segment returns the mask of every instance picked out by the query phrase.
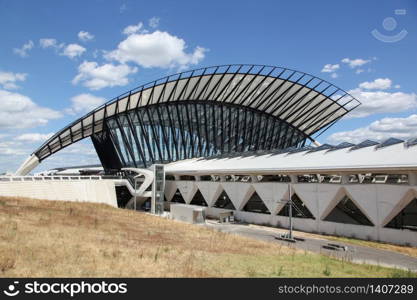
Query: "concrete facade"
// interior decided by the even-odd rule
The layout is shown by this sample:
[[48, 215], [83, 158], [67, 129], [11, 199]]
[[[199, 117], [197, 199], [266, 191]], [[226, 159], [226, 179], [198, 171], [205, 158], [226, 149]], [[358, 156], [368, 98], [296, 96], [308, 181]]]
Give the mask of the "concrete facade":
[[19, 197], [25, 197], [37, 199], [84, 202], [102, 203], [117, 207], [117, 201], [114, 180], [93, 180], [81, 177], [76, 177], [79, 179], [63, 180], [46, 180], [42, 177], [38, 177], [42, 180], [25, 180], [24, 176], [17, 181], [15, 176], [14, 178], [10, 178], [10, 181], [0, 181], [0, 196]]
[[170, 217], [171, 219], [190, 223], [204, 223], [205, 221], [205, 212], [206, 208], [204, 207], [192, 205], [180, 204], [171, 204], [170, 207]]
[[[367, 240], [381, 241], [403, 245], [417, 246], [417, 232], [405, 229], [398, 229], [386, 228], [385, 225], [413, 200], [417, 197], [417, 185], [406, 184], [402, 185], [388, 184], [345, 184], [323, 183], [292, 183], [292, 194], [296, 193], [316, 219], [293, 218], [293, 225], [295, 229], [308, 232], [351, 237]], [[256, 224], [263, 224], [287, 228], [290, 218], [276, 214], [286, 205], [284, 200], [288, 198], [288, 183], [272, 182], [221, 182], [199, 181], [167, 181], [165, 193], [167, 201], [171, 201], [176, 190], [179, 190], [186, 203], [190, 203], [197, 190], [200, 190], [208, 205], [206, 212], [208, 216], [217, 217], [223, 209], [214, 207], [215, 202], [224, 189], [235, 207], [234, 216], [238, 220]], [[331, 222], [323, 220], [345, 195], [346, 195], [375, 226], [368, 226]], [[255, 191], [259, 195], [271, 214], [266, 214], [243, 211], [245, 205]]]

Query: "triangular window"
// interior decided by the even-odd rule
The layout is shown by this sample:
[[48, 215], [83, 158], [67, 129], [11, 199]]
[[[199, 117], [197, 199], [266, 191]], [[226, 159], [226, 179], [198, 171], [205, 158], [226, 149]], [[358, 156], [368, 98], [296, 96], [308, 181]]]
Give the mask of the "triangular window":
[[328, 221], [332, 222], [350, 224], [370, 226], [374, 226], [372, 223], [362, 212], [349, 197], [345, 195], [339, 202], [336, 206], [324, 219], [324, 221]]
[[[291, 198], [292, 202], [292, 217], [299, 218], [304, 218], [315, 219], [314, 217], [302, 200], [300, 199], [298, 195], [294, 193]], [[289, 203], [286, 203], [284, 207], [282, 208], [278, 214], [278, 215], [283, 216], [289, 216]]]
[[191, 202], [190, 203], [191, 205], [208, 206], [207, 203], [204, 198], [200, 191], [201, 190], [197, 190], [197, 191], [194, 196]]
[[215, 202], [214, 207], [219, 208], [234, 210], [235, 210], [235, 208], [231, 200], [225, 191], [223, 191]]
[[181, 203], [185, 203], [185, 201], [180, 192], [179, 189], [177, 189], [171, 201], [172, 202]]
[[250, 198], [246, 204], [243, 209], [245, 211], [259, 213], [270, 214], [270, 212], [266, 206], [263, 201], [260, 197], [255, 191]]
[[415, 198], [390, 221], [385, 227], [399, 229], [407, 229], [415, 231], [417, 231], [417, 198]]

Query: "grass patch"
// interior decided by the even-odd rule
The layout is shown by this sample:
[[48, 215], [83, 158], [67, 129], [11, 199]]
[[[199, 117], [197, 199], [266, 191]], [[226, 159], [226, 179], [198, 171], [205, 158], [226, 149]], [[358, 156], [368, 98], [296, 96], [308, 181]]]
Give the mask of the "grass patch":
[[[341, 242], [349, 244], [369, 247], [376, 248], [384, 250], [391, 251], [407, 255], [417, 258], [417, 247], [410, 246], [406, 245], [398, 245], [381, 242], [371, 241], [367, 240], [363, 240], [352, 237], [342, 237], [324, 234], [311, 233], [294, 231], [295, 235], [308, 238], [325, 239], [327, 240]], [[258, 225], [251, 224], [250, 226], [255, 228], [262, 227], [263, 230], [268, 229], [274, 232], [282, 233], [284, 231], [288, 231], [285, 229], [279, 229], [275, 227], [263, 227]]]
[[198, 226], [173, 221], [142, 213], [114, 208], [100, 204], [37, 200], [18, 198], [0, 198], [0, 227], [0, 276], [5, 277], [413, 277], [415, 273], [365, 264], [356, 264], [323, 255], [295, 249], [277, 244], [264, 242], [236, 235], [224, 233]]
[[364, 246], [368, 247], [372, 247], [385, 250], [392, 251], [408, 255], [417, 258], [417, 247], [405, 246], [389, 244], [387, 243], [370, 241], [351, 238], [346, 237], [326, 236], [327, 239], [335, 241], [344, 242], [348, 244]]

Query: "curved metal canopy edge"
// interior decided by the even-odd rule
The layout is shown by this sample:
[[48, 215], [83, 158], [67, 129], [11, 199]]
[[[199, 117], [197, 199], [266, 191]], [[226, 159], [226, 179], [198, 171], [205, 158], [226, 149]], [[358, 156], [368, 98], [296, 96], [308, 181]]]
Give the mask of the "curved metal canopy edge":
[[140, 86], [113, 99], [73, 122], [55, 134], [37, 149], [33, 154], [39, 162], [66, 147], [80, 140], [101, 132], [105, 126], [105, 121], [113, 116], [142, 108], [150, 107], [160, 104], [173, 104], [177, 102], [194, 101], [224, 105], [234, 105], [260, 112], [281, 121], [300, 132], [307, 138], [313, 141], [315, 137], [321, 134], [342, 117], [353, 109], [360, 105], [359, 101], [345, 91], [322, 79], [306, 73], [286, 68], [262, 65], [243, 65], [225, 65], [209, 67], [183, 72], [165, 77]]

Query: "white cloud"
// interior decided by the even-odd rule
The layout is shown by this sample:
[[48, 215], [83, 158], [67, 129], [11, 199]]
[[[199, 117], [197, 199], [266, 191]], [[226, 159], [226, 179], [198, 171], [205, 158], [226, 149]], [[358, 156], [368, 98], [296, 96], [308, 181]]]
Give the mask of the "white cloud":
[[391, 88], [392, 82], [389, 78], [378, 78], [371, 82], [364, 82], [359, 84], [359, 87], [363, 89], [374, 89], [383, 90]]
[[198, 64], [204, 57], [207, 50], [201, 47], [196, 47], [192, 53], [185, 53], [186, 45], [184, 40], [166, 32], [156, 31], [152, 33], [138, 34], [130, 35], [123, 41], [119, 44], [117, 49], [106, 54], [105, 57], [110, 60], [115, 60], [123, 63], [130, 62], [134, 62], [141, 66], [148, 68], [153, 67], [160, 67], [164, 68], [175, 67], [177, 66], [181, 68], [187, 67], [189, 65]]
[[31, 143], [47, 141], [46, 140], [53, 136], [53, 133], [44, 134], [38, 133], [24, 133], [26, 134], [22, 134], [15, 137], [15, 140], [25, 142]]
[[137, 33], [147, 33], [147, 30], [144, 30], [143, 27], [143, 23], [141, 22], [137, 23], [139, 24], [134, 25], [130, 25], [124, 28], [125, 29], [121, 32], [124, 33], [122, 34], [129, 35]]
[[[53, 49], [58, 53], [60, 50], [59, 55], [64, 56], [66, 56], [72, 59], [81, 56], [86, 50], [87, 49], [78, 44], [70, 44], [66, 45], [65, 43], [58, 43], [57, 39], [51, 38], [43, 38], [39, 40], [39, 44], [41, 48], [46, 49], [51, 48]], [[82, 30], [80, 33], [84, 33]]]
[[93, 165], [91, 164], [101, 165], [95, 150], [90, 139], [84, 139], [65, 148], [53, 155], [49, 157], [38, 166], [33, 172], [35, 173], [60, 167], [64, 167], [86, 165]]
[[333, 73], [329, 76], [332, 76], [330, 77], [334, 79], [338, 77], [338, 74], [337, 73]]
[[39, 44], [43, 49], [50, 48], [55, 48], [59, 47], [58, 44], [57, 40], [52, 38], [43, 38], [39, 40]]
[[78, 33], [78, 37], [81, 41], [86, 42], [91, 40], [94, 39], [94, 35], [93, 35], [90, 33], [85, 31], [81, 31]]
[[362, 69], [356, 69], [355, 73], [358, 74], [362, 73], [365, 71]]
[[7, 171], [13, 173], [26, 158], [31, 154], [34, 149], [34, 145], [38, 145], [53, 135], [52, 133], [45, 134], [37, 133], [26, 133], [15, 136], [11, 135], [12, 134], [7, 135], [8, 139], [3, 141], [0, 140], [0, 173]]
[[321, 71], [321, 72], [328, 73], [332, 73], [339, 69], [340, 67], [340, 65], [338, 64], [326, 64]]
[[39, 106], [28, 97], [18, 93], [15, 93], [4, 90], [0, 90], [0, 101], [2, 108], [0, 111], [0, 128], [4, 129], [9, 128], [29, 128], [47, 124], [49, 120], [61, 118], [62, 114], [60, 112], [44, 107]]
[[371, 60], [367, 60], [359, 58], [357, 59], [356, 59], [345, 58], [341, 60], [342, 62], [347, 64], [352, 68], [354, 68], [359, 67], [363, 65], [371, 62]]
[[21, 48], [15, 48], [13, 49], [14, 53], [22, 57], [26, 57], [28, 56], [27, 52], [31, 50], [34, 46], [34, 44], [32, 40], [29, 40], [28, 42], [24, 44]]
[[[34, 173], [59, 167], [96, 164], [100, 165], [100, 162], [92, 144], [89, 139], [85, 139], [63, 149], [57, 153], [43, 161], [33, 172]], [[15, 138], [10, 138], [6, 141], [0, 141], [0, 173], [7, 171], [14, 172], [33, 151], [35, 147], [43, 142], [42, 140], [32, 142], [29, 138], [24, 140], [18, 140]], [[46, 136], [41, 135], [39, 136], [42, 138]], [[38, 136], [35, 132], [34, 136]]]
[[83, 93], [83, 94], [78, 95], [71, 98], [71, 103], [72, 103], [71, 107], [66, 110], [67, 113], [74, 115], [80, 113], [87, 113], [101, 105], [105, 102], [105, 98], [95, 96], [87, 93]]
[[404, 118], [385, 118], [376, 121], [367, 126], [350, 131], [338, 132], [331, 135], [327, 138], [328, 142], [334, 144], [344, 142], [358, 143], [367, 139], [370, 139], [378, 141], [382, 141], [390, 137], [400, 138], [405, 140], [417, 136], [417, 114], [413, 114]]
[[397, 83], [394, 87], [394, 88], [399, 89], [401, 86], [398, 84]]
[[[7, 170], [4, 168], [8, 168], [8, 170], [15, 169], [18, 167], [13, 167], [11, 168], [7, 166], [7, 164], [14, 163], [17, 161], [16, 156], [29, 154], [31, 150], [25, 149], [21, 142], [9, 140], [7, 141], [0, 141], [0, 173], [1, 173]], [[12, 159], [10, 158], [12, 155]], [[7, 158], [4, 157], [7, 156]]]
[[153, 18], [149, 19], [149, 26], [152, 28], [157, 28], [159, 25], [160, 18], [158, 17], [151, 17]]
[[78, 56], [81, 56], [86, 50], [85, 48], [77, 44], [70, 44], [66, 46], [63, 51], [60, 55], [63, 55], [68, 57], [72, 59]]
[[382, 91], [365, 91], [361, 87], [347, 92], [360, 101], [363, 104], [347, 114], [346, 118], [354, 118], [365, 117], [373, 114], [384, 113], [394, 113], [408, 110], [417, 108], [417, 95], [413, 93], [393, 92], [393, 93]]
[[137, 72], [137, 67], [130, 67], [124, 64], [118, 65], [106, 64], [99, 66], [97, 62], [84, 61], [78, 68], [78, 75], [73, 79], [72, 83], [75, 84], [82, 82], [83, 85], [93, 90], [98, 90], [106, 87], [121, 86], [127, 85], [129, 81], [127, 77], [129, 75]]
[[17, 89], [18, 87], [16, 83], [16, 82], [21, 81], [25, 81], [27, 76], [27, 74], [25, 73], [19, 73], [5, 72], [1, 72], [0, 70], [0, 85], [5, 89]]

